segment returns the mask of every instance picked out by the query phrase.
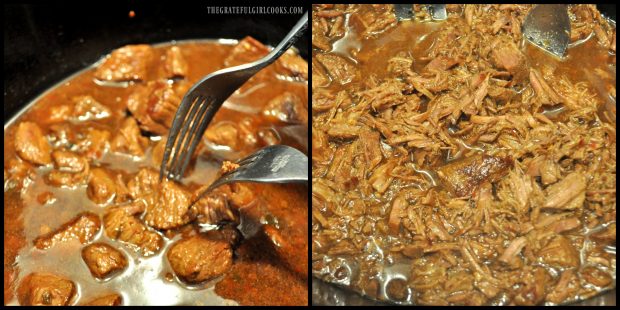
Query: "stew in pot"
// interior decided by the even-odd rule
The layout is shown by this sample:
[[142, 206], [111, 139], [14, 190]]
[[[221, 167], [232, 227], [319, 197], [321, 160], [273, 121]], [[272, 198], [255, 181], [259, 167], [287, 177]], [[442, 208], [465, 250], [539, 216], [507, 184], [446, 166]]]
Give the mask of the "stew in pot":
[[616, 286], [616, 225], [615, 24], [601, 16], [595, 5], [572, 5], [568, 8], [571, 21], [571, 42], [566, 59], [560, 60], [522, 41], [521, 26], [532, 5], [447, 5], [448, 20], [432, 23], [425, 5], [413, 5], [414, 19], [397, 22], [392, 5], [356, 5], [326, 4], [312, 6], [312, 272], [315, 277], [350, 288], [369, 297], [401, 304], [444, 305], [520, 305], [559, 304], [588, 298]]
[[253, 61], [267, 54], [270, 49], [250, 36], [238, 42], [222, 41], [195, 41], [157, 45], [129, 45], [115, 50], [96, 66], [74, 76], [46, 93], [21, 115], [5, 127], [4, 172], [4, 263], [5, 305], [308, 305], [308, 256], [307, 187], [303, 185], [260, 185], [248, 183], [225, 185], [194, 203], [196, 195], [215, 179], [223, 162], [237, 160], [269, 144], [288, 144], [307, 153], [307, 63], [293, 49], [256, 75], [227, 100], [208, 128], [182, 182], [159, 181], [159, 169], [166, 137], [177, 107], [188, 88], [201, 77], [216, 70]]

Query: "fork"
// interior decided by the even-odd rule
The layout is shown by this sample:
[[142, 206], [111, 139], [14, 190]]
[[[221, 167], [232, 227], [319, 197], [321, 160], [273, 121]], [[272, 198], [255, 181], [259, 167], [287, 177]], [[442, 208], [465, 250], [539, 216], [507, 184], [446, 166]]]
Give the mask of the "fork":
[[261, 149], [237, 162], [239, 167], [222, 175], [209, 186], [204, 192], [200, 193], [194, 201], [198, 201], [202, 197], [221, 185], [233, 182], [283, 183], [308, 183], [308, 160], [307, 156], [298, 150], [292, 147], [284, 145], [273, 145]]
[[228, 97], [232, 94], [249, 79], [262, 69], [272, 63], [288, 49], [298, 38], [302, 36], [307, 27], [308, 21], [308, 13], [306, 12], [284, 39], [264, 57], [253, 62], [219, 70], [208, 75], [192, 87], [183, 98], [173, 120], [165, 148], [159, 176], [161, 181], [164, 176], [179, 181], [182, 177], [193, 153], [203, 135], [205, 130], [217, 111]]

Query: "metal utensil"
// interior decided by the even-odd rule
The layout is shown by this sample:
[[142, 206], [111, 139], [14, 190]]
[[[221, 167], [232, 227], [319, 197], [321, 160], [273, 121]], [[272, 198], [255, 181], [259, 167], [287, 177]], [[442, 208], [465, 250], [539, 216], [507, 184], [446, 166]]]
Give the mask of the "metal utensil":
[[183, 98], [174, 118], [165, 147], [164, 154], [160, 170], [160, 181], [165, 176], [178, 181], [183, 175], [193, 153], [203, 135], [205, 130], [217, 111], [228, 97], [259, 71], [276, 60], [280, 56], [304, 33], [308, 23], [308, 13], [306, 12], [284, 39], [266, 56], [253, 62], [216, 71], [208, 75], [192, 87]]

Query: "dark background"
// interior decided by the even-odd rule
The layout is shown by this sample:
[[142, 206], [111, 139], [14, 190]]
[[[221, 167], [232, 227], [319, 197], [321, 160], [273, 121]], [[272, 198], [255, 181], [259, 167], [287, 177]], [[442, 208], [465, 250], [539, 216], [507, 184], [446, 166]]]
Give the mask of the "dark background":
[[[176, 2], [170, 1], [166, 4], [153, 4], [149, 1], [118, 3], [85, 1], [80, 3], [58, 5], [4, 4], [4, 119], [5, 123], [22, 107], [48, 88], [77, 71], [90, 65], [114, 49], [127, 44], [164, 42], [174, 40], [214, 38], [239, 39], [249, 35], [266, 44], [274, 46], [285, 36], [302, 14], [254, 14], [244, 15], [222, 14], [209, 14], [206, 7], [218, 5], [207, 1], [191, 4], [182, 1]], [[294, 44], [307, 59], [308, 41], [307, 36]], [[302, 4], [281, 4], [282, 7], [306, 7]], [[130, 10], [135, 12], [135, 18], [128, 17]]]

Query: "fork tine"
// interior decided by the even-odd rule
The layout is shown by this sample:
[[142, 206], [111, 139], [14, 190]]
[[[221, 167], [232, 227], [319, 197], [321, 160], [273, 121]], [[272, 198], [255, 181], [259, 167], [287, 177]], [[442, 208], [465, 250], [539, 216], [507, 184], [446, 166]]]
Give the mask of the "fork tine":
[[248, 164], [252, 162], [256, 159], [258, 155], [262, 150], [260, 150], [244, 158], [237, 162], [238, 165], [242, 166]]
[[194, 98], [185, 98], [188, 100], [182, 100], [181, 104], [175, 114], [166, 144], [163, 157], [162, 163], [160, 169], [160, 181], [166, 173], [167, 165], [170, 160], [171, 151], [176, 141], [178, 135], [180, 131], [180, 127], [183, 126], [184, 121], [192, 105]]
[[209, 108], [209, 98], [202, 97], [195, 103], [201, 107], [193, 116], [190, 126], [189, 132], [186, 138], [182, 141], [180, 153], [175, 158], [175, 164], [171, 169], [171, 173], [176, 180], [180, 179], [185, 171], [186, 163], [188, 163], [194, 151], [188, 148], [191, 142], [200, 131], [201, 120]]
[[181, 169], [181, 176], [189, 163], [189, 160], [194, 152], [204, 133], [207, 127], [211, 121], [218, 109], [214, 103], [214, 98], [206, 98], [204, 103], [207, 108], [203, 116], [199, 120], [200, 122], [198, 126], [197, 132], [194, 132], [190, 139], [191, 139], [190, 146], [188, 150], [188, 154], [184, 160]]
[[[175, 139], [173, 140], [174, 152], [172, 152], [171, 157], [167, 163], [166, 161], [166, 166], [167, 170], [165, 176], [169, 177], [172, 170], [178, 157], [182, 143], [186, 138], [187, 131], [192, 122], [192, 118], [196, 115], [196, 110], [201, 106], [197, 103], [199, 99], [197, 95], [196, 97], [192, 98], [192, 104], [191, 109], [186, 116], [186, 118], [181, 120], [182, 122], [180, 127], [175, 135]], [[170, 140], [167, 141], [170, 142]], [[172, 150], [172, 144], [171, 147]]]

